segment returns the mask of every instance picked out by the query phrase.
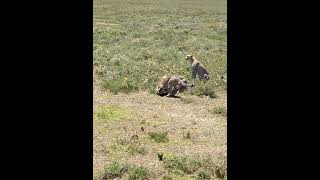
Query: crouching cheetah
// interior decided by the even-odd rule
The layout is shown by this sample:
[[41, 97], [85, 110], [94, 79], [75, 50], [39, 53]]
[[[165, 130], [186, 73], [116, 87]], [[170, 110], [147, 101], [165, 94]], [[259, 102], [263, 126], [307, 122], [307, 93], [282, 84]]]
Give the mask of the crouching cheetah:
[[210, 76], [208, 70], [194, 57], [192, 56], [194, 55], [188, 55], [187, 54], [186, 59], [189, 63], [191, 65], [192, 71], [192, 79], [195, 80], [197, 75], [198, 75], [200, 80], [202, 80], [204, 78], [205, 80], [209, 80], [210, 78]]
[[165, 95], [169, 97], [175, 96], [177, 93], [181, 93], [185, 91], [187, 88], [191, 86], [191, 85], [188, 84], [187, 80], [180, 76], [176, 75], [164, 75], [160, 80], [155, 90], [155, 94], [161, 96], [165, 96]]

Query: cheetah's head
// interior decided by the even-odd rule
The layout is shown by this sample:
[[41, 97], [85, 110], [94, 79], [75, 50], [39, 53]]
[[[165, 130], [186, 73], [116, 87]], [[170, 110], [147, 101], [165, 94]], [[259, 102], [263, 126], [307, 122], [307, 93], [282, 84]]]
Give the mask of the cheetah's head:
[[164, 87], [158, 86], [157, 87], [155, 90], [155, 94], [160, 96], [164, 96], [168, 94], [168, 92]]
[[193, 55], [189, 54], [191, 55], [186, 55], [186, 61], [188, 61], [190, 63], [194, 62], [193, 61]]
[[164, 85], [166, 80], [166, 79], [170, 78], [167, 76], [163, 76], [157, 86], [155, 90], [155, 94], [157, 95], [164, 96], [168, 94], [168, 92], [165, 87]]
[[193, 60], [193, 55], [189, 54], [190, 55], [186, 55], [186, 60], [190, 60], [188, 61]]

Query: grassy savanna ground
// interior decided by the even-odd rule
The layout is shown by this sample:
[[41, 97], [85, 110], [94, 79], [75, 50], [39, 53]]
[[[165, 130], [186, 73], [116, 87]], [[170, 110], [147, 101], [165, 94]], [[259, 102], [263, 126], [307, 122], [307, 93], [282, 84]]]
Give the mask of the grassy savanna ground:
[[227, 42], [226, 11], [226, 0], [157, 0], [94, 0], [94, 9], [93, 44], [94, 68], [95, 72], [102, 80], [102, 86], [114, 92], [129, 92], [133, 90], [148, 90], [153, 91], [160, 77], [166, 74], [177, 74], [185, 76], [187, 78], [191, 78], [191, 73], [184, 58], [186, 54], [192, 54], [202, 62], [211, 74], [212, 80], [205, 85], [196, 86], [194, 90], [189, 92], [199, 93], [199, 88], [208, 87], [216, 89], [226, 89], [226, 82], [220, 79], [221, 76], [226, 76], [226, 66], [227, 62], [226, 51]]
[[[214, 179], [219, 178], [226, 179], [227, 138], [226, 97], [226, 66], [227, 62], [226, 51], [227, 32], [226, 21], [226, 0], [94, 0], [94, 53], [94, 148], [94, 179], [145, 179]], [[159, 78], [166, 74], [178, 74], [190, 79], [192, 75], [184, 58], [186, 54], [192, 54], [204, 64], [211, 74], [212, 79], [206, 83], [197, 81], [194, 88], [180, 95], [182, 98], [170, 98], [160, 97], [152, 94]], [[164, 157], [161, 162], [159, 158], [161, 153]], [[213, 95], [212, 98], [200, 95]]]

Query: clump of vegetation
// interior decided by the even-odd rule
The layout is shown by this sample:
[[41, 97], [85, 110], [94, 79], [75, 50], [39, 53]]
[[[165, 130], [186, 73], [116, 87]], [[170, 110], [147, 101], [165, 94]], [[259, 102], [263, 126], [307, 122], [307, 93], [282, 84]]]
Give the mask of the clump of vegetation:
[[200, 171], [198, 174], [198, 178], [202, 180], [210, 180], [211, 178], [210, 174], [204, 171]]
[[119, 149], [123, 149], [127, 152], [128, 152], [133, 155], [139, 154], [143, 155], [147, 154], [147, 148], [143, 145], [140, 142], [137, 135], [133, 135], [131, 138], [127, 137], [118, 137], [117, 142], [118, 146], [119, 144], [121, 148]]
[[208, 157], [204, 158], [201, 161], [205, 171], [209, 173], [211, 173], [212, 177], [215, 177], [221, 179], [226, 179], [227, 173], [227, 161], [226, 157], [222, 157], [215, 161]]
[[225, 178], [227, 169], [226, 168], [226, 161], [224, 160], [221, 162], [214, 162], [212, 159], [208, 158], [193, 158], [186, 156], [173, 156], [166, 158], [163, 162], [164, 168], [171, 172], [181, 175], [192, 175], [197, 174], [198, 179], [210, 179], [214, 177], [219, 178]]
[[172, 156], [174, 157], [169, 157], [165, 159], [164, 163], [164, 167], [170, 171], [171, 171], [178, 174], [191, 174], [195, 172], [200, 168], [200, 163], [195, 160], [188, 157], [182, 156]]
[[104, 180], [108, 180], [118, 178], [120, 178], [127, 174], [128, 175], [130, 180], [144, 180], [149, 178], [151, 174], [151, 172], [146, 168], [142, 166], [131, 165], [123, 164], [116, 162], [114, 162], [105, 167], [104, 172], [98, 177], [95, 179]]
[[148, 134], [151, 139], [158, 143], [164, 142], [168, 142], [169, 140], [168, 136], [167, 138], [168, 133], [166, 132], [149, 132]]
[[132, 180], [143, 180], [148, 179], [148, 178], [151, 174], [149, 170], [142, 166], [131, 166], [129, 169], [128, 173], [129, 175], [129, 179]]
[[216, 96], [214, 89], [215, 89], [214, 83], [209, 80], [208, 82], [204, 82], [200, 81], [189, 91], [190, 94], [200, 96], [208, 96], [212, 98], [215, 98]]
[[126, 112], [121, 108], [117, 106], [107, 105], [109, 106], [105, 106], [99, 107], [96, 111], [96, 115], [99, 119], [106, 120], [118, 120], [125, 117], [126, 116]]
[[113, 162], [113, 163], [105, 167], [104, 173], [102, 174], [100, 179], [103, 180], [107, 180], [116, 178], [120, 178], [127, 172], [129, 167], [127, 165], [121, 164], [117, 162]]
[[220, 115], [225, 116], [227, 115], [227, 111], [226, 107], [219, 106], [212, 108], [210, 111], [211, 113]]
[[141, 145], [140, 142], [131, 142], [133, 143], [129, 144], [128, 148], [127, 148], [129, 153], [133, 154], [131, 155], [139, 154], [143, 155], [147, 154], [147, 150], [145, 146]]

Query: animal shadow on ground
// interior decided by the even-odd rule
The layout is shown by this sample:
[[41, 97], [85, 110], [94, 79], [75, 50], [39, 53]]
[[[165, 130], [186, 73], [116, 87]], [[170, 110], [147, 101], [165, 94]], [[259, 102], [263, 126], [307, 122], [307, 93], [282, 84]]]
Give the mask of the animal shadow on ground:
[[160, 94], [158, 95], [162, 97], [173, 98], [182, 98], [179, 96], [167, 96], [168, 93], [163, 93], [165, 94]]
[[182, 98], [179, 96], [170, 96], [167, 98]]

